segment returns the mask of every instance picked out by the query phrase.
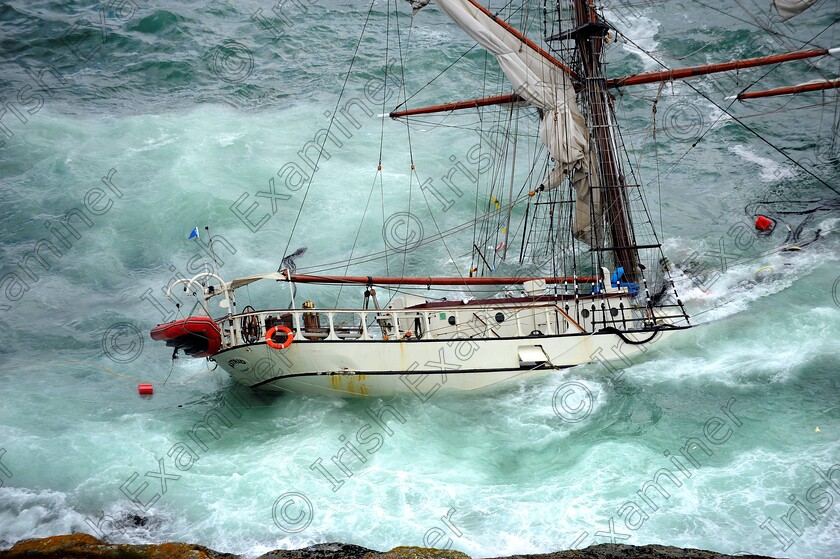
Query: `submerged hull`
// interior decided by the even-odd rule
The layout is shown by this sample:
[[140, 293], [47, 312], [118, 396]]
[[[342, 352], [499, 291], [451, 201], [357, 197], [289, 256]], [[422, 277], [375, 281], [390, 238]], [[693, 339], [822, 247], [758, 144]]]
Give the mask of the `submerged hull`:
[[626, 334], [609, 333], [544, 336], [522, 338], [389, 341], [325, 341], [294, 344], [283, 350], [274, 349], [262, 342], [224, 350], [211, 358], [230, 374], [236, 382], [253, 388], [320, 395], [387, 397], [403, 393], [413, 393], [424, 400], [440, 390], [469, 392], [487, 389], [501, 383], [546, 374], [554, 374], [563, 369], [590, 362], [622, 362], [626, 364], [671, 330], [654, 329]]

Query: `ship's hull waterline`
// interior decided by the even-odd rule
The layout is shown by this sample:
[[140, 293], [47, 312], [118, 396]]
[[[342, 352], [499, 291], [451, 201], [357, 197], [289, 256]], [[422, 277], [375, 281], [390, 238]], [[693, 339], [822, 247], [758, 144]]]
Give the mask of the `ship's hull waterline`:
[[385, 397], [412, 392], [424, 400], [439, 391], [473, 392], [540, 375], [557, 374], [570, 367], [591, 362], [624, 365], [674, 330], [653, 329], [620, 336], [614, 333], [580, 334], [525, 338], [388, 341], [328, 341], [293, 344], [281, 351], [262, 343], [241, 346], [222, 351], [211, 359], [231, 375], [236, 382], [257, 389], [319, 395]]

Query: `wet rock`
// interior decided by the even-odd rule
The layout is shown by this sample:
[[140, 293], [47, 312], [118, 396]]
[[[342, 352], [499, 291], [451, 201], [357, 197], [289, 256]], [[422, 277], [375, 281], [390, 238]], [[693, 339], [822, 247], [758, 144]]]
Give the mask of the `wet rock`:
[[[20, 541], [9, 550], [0, 554], [1, 559], [240, 559], [235, 555], [217, 552], [199, 545], [180, 543], [169, 543], [153, 545], [116, 544], [106, 543], [85, 533]], [[742, 555], [734, 556], [708, 551], [656, 545], [636, 546], [616, 544], [602, 544], [579, 550], [573, 550], [542, 554], [508, 556], [500, 559], [772, 559], [764, 556]], [[297, 550], [276, 550], [262, 555], [257, 559], [471, 559], [459, 551], [409, 547], [398, 547], [386, 552], [380, 552], [350, 544], [328, 543]]]
[[170, 543], [155, 545], [114, 544], [106, 543], [87, 534], [78, 534], [55, 536], [46, 538], [25, 540], [18, 543], [6, 552], [0, 552], [0, 557], [11, 559], [174, 559], [238, 559], [235, 555], [219, 553], [199, 545], [180, 543]]
[[260, 556], [258, 559], [373, 559], [379, 556], [378, 552], [358, 546], [349, 544], [333, 543], [320, 544], [297, 550], [275, 550]]
[[635, 546], [620, 544], [601, 544], [578, 550], [573, 550], [542, 554], [508, 556], [500, 559], [773, 559], [766, 556], [740, 554], [736, 556], [709, 551], [658, 545]]

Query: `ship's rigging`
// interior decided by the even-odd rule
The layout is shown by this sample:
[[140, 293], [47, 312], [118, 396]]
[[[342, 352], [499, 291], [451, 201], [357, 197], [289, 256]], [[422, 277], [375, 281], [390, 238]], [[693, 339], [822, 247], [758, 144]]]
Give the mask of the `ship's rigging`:
[[[379, 159], [348, 260], [320, 265], [318, 272], [343, 268], [343, 275], [313, 274], [313, 266], [295, 269], [301, 250], [286, 257], [279, 271], [226, 281], [210, 272], [177, 281], [186, 290], [202, 291], [205, 317], [189, 317], [153, 329], [153, 337], [195, 354], [206, 354], [242, 383], [277, 390], [386, 396], [415, 389], [437, 372], [452, 344], [467, 340], [468, 352], [452, 375], [442, 375], [457, 390], [477, 390], [544, 371], [557, 371], [594, 360], [601, 353], [624, 344], [624, 351], [638, 351], [659, 337], [691, 326], [651, 215], [646, 186], [627, 149], [616, 111], [625, 93], [645, 84], [656, 84], [651, 113], [656, 123], [656, 107], [668, 82], [837, 54], [837, 50], [812, 46], [786, 53], [678, 68], [615, 75], [608, 71], [610, 41], [623, 36], [595, 0], [508, 4], [492, 10], [476, 0], [436, 0], [434, 4], [485, 51], [482, 91], [475, 91], [472, 100], [410, 108], [405, 73], [413, 67], [406, 55], [410, 51], [413, 19], [425, 17], [428, 1], [412, 0], [413, 16], [406, 36], [400, 32], [398, 1], [394, 0], [395, 38], [390, 37], [392, 11], [388, 1], [384, 78], [398, 83], [399, 97], [403, 101], [389, 113], [392, 118], [405, 124], [406, 143], [385, 143], [385, 119], [381, 122]], [[475, 111], [479, 141], [468, 153], [474, 172], [453, 154], [449, 159], [460, 178], [451, 182], [451, 172], [442, 179], [465, 202], [475, 185], [474, 217], [454, 226], [442, 216], [454, 203], [421, 179], [415, 164], [421, 161], [419, 142], [411, 143], [416, 116]], [[236, 311], [236, 291], [257, 282], [286, 284], [291, 304], [287, 308]], [[383, 173], [386, 148], [406, 151], [409, 171], [388, 176], [408, 181], [403, 192], [391, 192], [390, 201], [403, 194], [408, 207], [385, 219], [386, 182]], [[377, 190], [382, 201], [382, 218], [396, 227], [382, 233], [387, 248], [378, 254], [356, 255], [362, 225], [374, 209]], [[334, 306], [307, 300], [298, 306], [296, 285], [339, 286]], [[325, 142], [363, 44], [377, 2], [372, 1], [332, 116]], [[422, 225], [412, 212], [412, 199], [421, 197], [437, 235], [412, 235], [410, 223]], [[409, 266], [412, 250], [436, 242], [438, 266]], [[342, 286], [364, 292], [362, 307], [340, 306]], [[829, 91], [837, 80], [793, 87], [796, 92]], [[309, 176], [287, 249], [303, 213], [312, 180]], [[219, 297], [227, 316], [212, 319], [209, 300]], [[400, 63], [390, 78], [389, 50], [395, 46]], [[364, 263], [368, 274], [349, 275], [349, 266]], [[384, 234], [402, 231], [402, 243], [390, 244]], [[776, 0], [780, 10], [797, 11], [802, 6]], [[710, 100], [718, 110], [755, 133], [727, 110]], [[788, 239], [799, 242], [806, 218]], [[385, 276], [370, 268], [384, 258]], [[442, 212], [434, 212], [430, 201], [446, 203]], [[376, 296], [378, 287], [388, 291], [387, 301]], [[461, 55], [475, 69], [479, 60]], [[809, 217], [824, 206], [805, 209]], [[313, 169], [322, 161], [323, 142]], [[758, 95], [771, 96], [778, 92], [768, 90]]]

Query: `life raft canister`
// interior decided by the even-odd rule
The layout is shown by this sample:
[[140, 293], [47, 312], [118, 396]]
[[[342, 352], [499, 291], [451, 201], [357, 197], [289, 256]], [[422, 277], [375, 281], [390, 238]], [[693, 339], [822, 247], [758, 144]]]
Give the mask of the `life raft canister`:
[[[266, 344], [271, 347], [280, 350], [288, 348], [293, 341], [293, 332], [287, 327], [280, 324], [269, 329], [266, 333]], [[278, 331], [285, 332], [286, 338], [283, 343], [278, 343], [273, 340], [273, 335]]]

